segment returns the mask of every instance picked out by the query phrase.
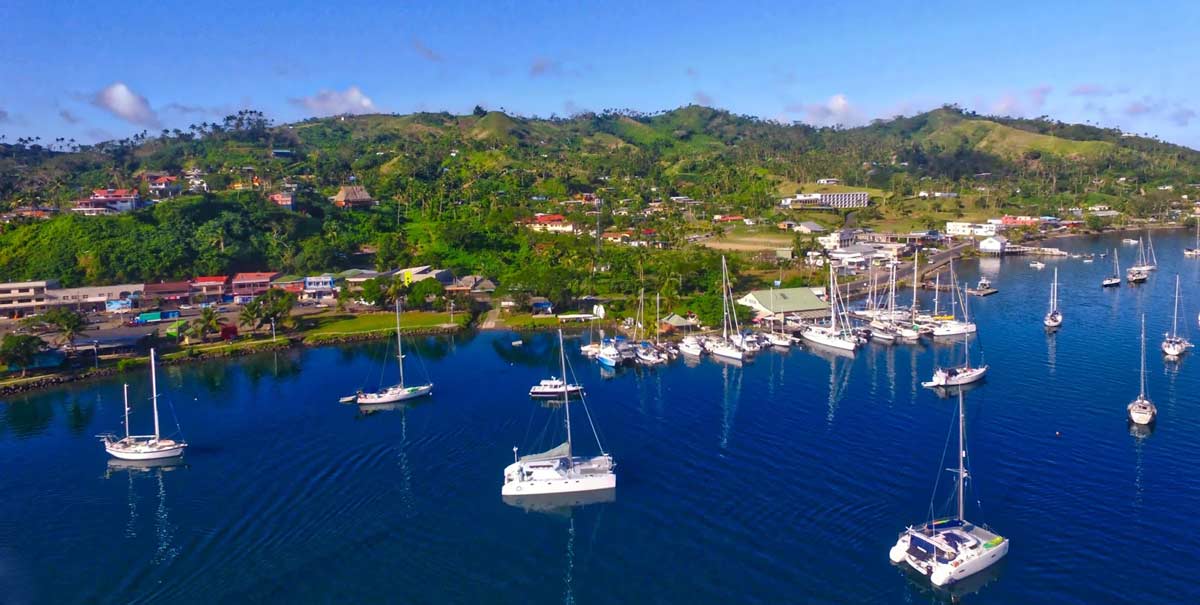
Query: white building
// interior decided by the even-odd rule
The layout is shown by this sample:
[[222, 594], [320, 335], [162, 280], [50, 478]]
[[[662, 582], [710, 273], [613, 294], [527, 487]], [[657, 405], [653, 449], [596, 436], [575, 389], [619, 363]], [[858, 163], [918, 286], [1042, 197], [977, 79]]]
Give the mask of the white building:
[[817, 184], [824, 185], [836, 185], [840, 183], [839, 179], [835, 178], [823, 178], [817, 180]]
[[826, 250], [834, 250], [846, 248], [854, 244], [856, 240], [855, 232], [847, 229], [842, 229], [817, 238], [817, 242]]
[[998, 227], [996, 224], [986, 223], [957, 222], [951, 221], [946, 223], [945, 234], [953, 236], [969, 236], [991, 237], [997, 235]]
[[785, 198], [780, 201], [780, 206], [786, 208], [832, 209], [837, 208], [860, 208], [869, 206], [869, 192], [845, 192], [843, 193], [801, 193], [789, 198]]
[[982, 254], [1003, 255], [1006, 249], [1008, 241], [1006, 237], [997, 235], [984, 239], [979, 242], [979, 249]]

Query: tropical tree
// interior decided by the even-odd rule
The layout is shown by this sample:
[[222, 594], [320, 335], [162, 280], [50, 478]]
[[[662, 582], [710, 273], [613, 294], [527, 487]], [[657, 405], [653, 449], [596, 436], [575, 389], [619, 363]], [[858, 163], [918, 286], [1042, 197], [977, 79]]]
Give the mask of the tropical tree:
[[73, 310], [61, 307], [55, 307], [42, 314], [41, 319], [45, 324], [55, 327], [59, 334], [60, 346], [70, 346], [74, 339], [86, 326], [86, 321], [83, 315]]
[[406, 300], [409, 306], [421, 309], [428, 309], [437, 298], [442, 296], [444, 292], [444, 288], [438, 280], [434, 279], [425, 279], [414, 283], [410, 286]]
[[32, 335], [8, 333], [0, 341], [0, 362], [7, 366], [20, 366], [22, 378], [27, 375], [28, 367], [34, 363], [37, 354], [46, 348], [46, 344], [41, 338]]
[[252, 331], [257, 331], [262, 324], [263, 307], [259, 299], [257, 299], [245, 304], [239, 314], [238, 321], [239, 325]]
[[226, 322], [225, 318], [220, 315], [215, 308], [210, 306], [203, 309], [198, 317], [192, 321], [192, 333], [200, 337], [202, 341], [207, 341], [208, 334], [213, 333], [219, 334], [222, 328]]
[[256, 298], [254, 302], [260, 307], [260, 324], [270, 323], [279, 326], [290, 326], [292, 321], [291, 314], [296, 302], [295, 294], [281, 289], [273, 288]]

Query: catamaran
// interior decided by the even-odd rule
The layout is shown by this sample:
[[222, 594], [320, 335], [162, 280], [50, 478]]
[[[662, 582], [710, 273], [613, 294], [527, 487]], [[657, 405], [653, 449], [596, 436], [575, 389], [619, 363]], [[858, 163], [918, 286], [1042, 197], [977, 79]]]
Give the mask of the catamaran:
[[1194, 247], [1190, 248], [1185, 248], [1183, 256], [1193, 258], [1200, 257], [1200, 218], [1194, 218], [1196, 227], [1195, 242]]
[[431, 395], [433, 387], [432, 383], [409, 386], [405, 384], [404, 373], [404, 358], [400, 326], [401, 308], [399, 298], [397, 298], [395, 308], [397, 356], [399, 375], [399, 383], [373, 392], [360, 391], [354, 395], [351, 402], [361, 405], [368, 405], [397, 402], [416, 398]]
[[1180, 279], [1177, 274], [1176, 278], [1175, 297], [1173, 319], [1171, 332], [1166, 335], [1161, 345], [1163, 353], [1171, 357], [1178, 357], [1184, 354], [1187, 350], [1193, 346], [1187, 339], [1179, 335], [1177, 330], [1178, 326], [1178, 319], [1180, 296]]
[[842, 326], [843, 320], [839, 322], [839, 317], [842, 313], [839, 302], [839, 292], [832, 263], [829, 263], [829, 286], [827, 290], [830, 310], [830, 322], [828, 326], [812, 325], [807, 327], [801, 334], [804, 339], [817, 344], [848, 351], [855, 351], [858, 345], [857, 339], [848, 328]]
[[[589, 411], [586, 415], [601, 454], [590, 457], [574, 456], [571, 426], [571, 398], [563, 395], [563, 405], [565, 416], [566, 442], [544, 452], [518, 457], [518, 447], [513, 448], [514, 462], [506, 467], [503, 474], [504, 480], [501, 491], [502, 496], [557, 494], [616, 489], [615, 463], [611, 455], [603, 451]], [[560, 362], [563, 375], [567, 376], [565, 355], [560, 348], [564, 338], [559, 330]], [[587, 413], [586, 400], [580, 396], [579, 400]]]
[[1119, 286], [1121, 282], [1120, 274], [1118, 249], [1114, 248], [1113, 253], [1114, 253], [1113, 262], [1113, 273], [1108, 277], [1103, 279], [1102, 283], [1102, 287], [1110, 287]]
[[119, 439], [112, 433], [98, 435], [104, 445], [106, 452], [115, 458], [123, 460], [154, 460], [182, 456], [188, 444], [184, 440], [161, 439], [158, 406], [158, 396], [156, 376], [156, 352], [154, 348], [150, 349], [151, 397], [153, 411], [154, 427], [154, 435], [130, 435], [129, 416], [128, 384], [124, 384], [124, 418], [125, 436]]
[[1054, 270], [1054, 277], [1051, 290], [1049, 310], [1043, 320], [1044, 326], [1051, 329], [1060, 327], [1063, 321], [1063, 316], [1061, 311], [1058, 306], [1058, 273], [1057, 266]]
[[911, 526], [901, 533], [895, 545], [890, 549], [889, 558], [895, 564], [907, 563], [911, 568], [924, 575], [936, 586], [947, 586], [985, 570], [1002, 560], [1009, 550], [1009, 540], [982, 526], [971, 523], [965, 519], [965, 482], [968, 476], [966, 465], [965, 415], [964, 394], [959, 391], [958, 421], [957, 515], [952, 518], [932, 520], [919, 526]]
[[1149, 425], [1155, 421], [1157, 411], [1155, 406], [1146, 395], [1146, 377], [1145, 360], [1146, 356], [1145, 333], [1145, 314], [1141, 318], [1141, 357], [1140, 380], [1140, 389], [1138, 397], [1126, 407], [1130, 421], [1138, 425]]

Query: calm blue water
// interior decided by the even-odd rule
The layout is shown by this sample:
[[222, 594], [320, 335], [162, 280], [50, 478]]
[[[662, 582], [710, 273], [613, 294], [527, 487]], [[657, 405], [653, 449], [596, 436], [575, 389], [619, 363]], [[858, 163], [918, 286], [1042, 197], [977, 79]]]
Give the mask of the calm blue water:
[[[728, 603], [924, 603], [940, 599], [888, 564], [887, 551], [904, 525], [925, 519], [939, 474], [935, 508], [947, 511], [950, 478], [940, 461], [954, 418], [954, 402], [919, 388], [937, 360], [955, 356], [952, 347], [870, 347], [851, 360], [808, 353], [765, 354], [740, 369], [711, 361], [602, 378], [598, 368], [571, 354], [606, 446], [619, 460], [617, 500], [552, 515], [504, 505], [498, 492], [513, 444], [531, 450], [553, 411], [526, 399], [527, 388], [557, 367], [553, 335], [525, 336], [526, 347], [511, 349], [512, 334], [490, 334], [423, 341], [409, 371], [436, 381], [434, 398], [408, 409], [363, 415], [335, 399], [363, 384], [377, 384], [386, 353], [384, 344], [294, 351], [244, 360], [165, 368], [159, 378], [192, 447], [182, 468], [110, 471], [94, 433], [120, 429], [120, 380], [97, 382], [18, 398], [0, 409], [0, 599], [7, 603], [247, 602]], [[963, 600], [974, 603], [1200, 602], [1200, 553], [1199, 409], [1200, 357], [1165, 365], [1156, 348], [1170, 321], [1172, 275], [1182, 273], [1186, 332], [1199, 339], [1200, 261], [1182, 259], [1183, 233], [1156, 237], [1161, 269], [1141, 288], [1100, 289], [1111, 261], [1055, 260], [1038, 273], [1022, 259], [970, 261], [960, 278], [974, 283], [980, 270], [1002, 291], [971, 303], [982, 332], [975, 349], [993, 368], [986, 383], [967, 395], [975, 494], [968, 513], [1013, 540], [1008, 562], [990, 582]], [[1137, 315], [1148, 312], [1150, 396], [1159, 405], [1159, 424], [1149, 435], [1131, 435], [1124, 408], [1137, 392]], [[1050, 337], [1041, 328], [1053, 265], [1059, 267], [1065, 328]], [[131, 376], [136, 428], [149, 428], [146, 376]], [[1059, 245], [1078, 252], [1111, 248], [1119, 239], [1068, 239]], [[579, 423], [576, 442], [591, 452], [585, 423]], [[1134, 249], [1120, 247], [1128, 265]], [[163, 424], [174, 427], [170, 406]]]

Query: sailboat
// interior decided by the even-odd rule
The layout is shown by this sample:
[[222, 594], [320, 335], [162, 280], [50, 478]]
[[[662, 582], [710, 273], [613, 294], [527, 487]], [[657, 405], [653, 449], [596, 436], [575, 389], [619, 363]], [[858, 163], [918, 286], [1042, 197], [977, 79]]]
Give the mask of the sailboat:
[[1063, 316], [1061, 311], [1058, 306], [1058, 273], [1057, 266], [1054, 270], [1054, 277], [1051, 290], [1049, 310], [1043, 320], [1044, 326], [1051, 329], [1060, 327], [1063, 321]]
[[1136, 264], [1130, 267], [1127, 272], [1127, 280], [1132, 283], [1139, 283], [1144, 281], [1149, 277], [1149, 272], [1156, 269], [1156, 264], [1151, 261], [1153, 253], [1152, 242], [1150, 245], [1150, 256], [1147, 255], [1147, 249], [1139, 237], [1139, 255]]
[[914, 341], [919, 339], [921, 333], [910, 325], [903, 325], [897, 319], [907, 317], [910, 313], [898, 312], [895, 305], [897, 282], [896, 265], [891, 265], [890, 270], [887, 300], [887, 311], [885, 315], [879, 316], [870, 323], [873, 340], [880, 333], [891, 336], [893, 340]]
[[832, 263], [829, 263], [829, 274], [828, 301], [830, 308], [830, 322], [828, 326], [812, 325], [807, 327], [801, 334], [804, 339], [817, 344], [848, 351], [855, 351], [859, 342], [847, 328], [841, 327], [839, 320], [840, 310], [838, 289]]
[[[987, 365], [972, 367], [970, 363], [970, 338], [969, 333], [963, 332], [964, 358], [964, 365], [960, 367], [944, 368], [936, 367], [931, 381], [923, 382], [922, 386], [929, 388], [961, 386], [979, 381], [986, 375], [988, 369]], [[966, 308], [964, 304], [964, 313]]]
[[960, 391], [958, 408], [959, 424], [957, 483], [957, 515], [951, 518], [932, 520], [918, 527], [911, 526], [901, 533], [895, 545], [890, 549], [889, 558], [895, 564], [906, 563], [913, 569], [929, 578], [933, 585], [941, 587], [961, 581], [1000, 562], [1009, 550], [1009, 540], [983, 527], [965, 520], [965, 482], [968, 476], [966, 462], [964, 394]]
[[791, 337], [786, 333], [777, 331], [775, 326], [776, 322], [775, 315], [776, 311], [773, 286], [770, 291], [771, 311], [772, 314], [768, 320], [768, 330], [765, 334], [766, 341], [771, 345], [782, 348], [790, 348], [791, 344]]
[[1178, 319], [1180, 296], [1180, 279], [1178, 275], [1176, 277], [1175, 298], [1172, 328], [1171, 332], [1167, 334], [1161, 345], [1162, 352], [1171, 357], [1178, 357], [1184, 354], [1187, 350], [1193, 346], [1188, 340], [1178, 334]]
[[118, 439], [111, 433], [99, 435], [107, 453], [116, 458], [123, 460], [151, 460], [177, 457], [182, 455], [188, 444], [181, 440], [161, 439], [158, 409], [158, 396], [156, 376], [156, 350], [150, 349], [151, 393], [154, 423], [154, 435], [130, 435], [129, 416], [128, 384], [124, 385], [124, 415], [125, 437]]
[[1200, 218], [1194, 217], [1196, 227], [1195, 242], [1194, 247], [1190, 248], [1185, 248], [1184, 253], [1185, 257], [1193, 258], [1200, 257]]
[[[951, 283], [950, 287], [951, 297], [951, 319], [937, 321], [934, 325], [932, 335], [936, 337], [949, 337], [974, 333], [978, 330], [976, 324], [970, 321], [966, 296], [959, 291], [955, 277], [952, 260], [950, 266]], [[963, 317], [961, 321], [954, 316], [956, 306], [961, 308]]]
[[1138, 425], [1149, 425], [1155, 421], [1157, 411], [1155, 406], [1146, 395], [1146, 378], [1145, 359], [1146, 355], [1145, 336], [1145, 315], [1143, 314], [1141, 320], [1141, 357], [1140, 380], [1140, 389], [1138, 397], [1126, 407], [1130, 421]]
[[731, 336], [739, 331], [735, 312], [730, 308], [731, 290], [726, 259], [722, 255], [722, 293], [723, 311], [722, 340], [711, 339], [705, 342], [709, 352], [713, 355], [740, 361], [745, 358], [745, 351], [732, 342]]
[[[655, 366], [665, 364], [667, 360], [665, 356], [654, 346], [645, 340], [644, 317], [644, 289], [640, 292], [639, 299], [639, 308], [636, 322], [637, 336], [638, 344], [635, 354], [637, 363], [646, 366]], [[656, 319], [656, 329], [657, 327], [657, 317]]]
[[397, 299], [395, 307], [397, 356], [399, 375], [399, 383], [375, 392], [367, 392], [359, 391], [354, 398], [354, 402], [360, 405], [367, 405], [396, 402], [424, 396], [431, 395], [433, 384], [429, 383], [420, 385], [410, 386], [405, 386], [403, 353], [400, 326], [401, 308], [399, 299]]
[[1110, 287], [1119, 286], [1121, 282], [1120, 274], [1118, 249], [1114, 248], [1113, 253], [1114, 253], [1113, 262], [1113, 273], [1108, 277], [1103, 279], [1102, 283], [1102, 287]]
[[[574, 456], [571, 426], [571, 399], [564, 394], [563, 405], [565, 412], [566, 441], [548, 451], [517, 457], [518, 447], [513, 448], [514, 462], [505, 468], [501, 496], [509, 496], [569, 493], [616, 489], [615, 463], [611, 455], [605, 452], [597, 437], [597, 444], [601, 454], [591, 457]], [[563, 375], [567, 376], [565, 358], [561, 345], [564, 337], [559, 329], [560, 351], [560, 362]], [[579, 400], [587, 413], [586, 402], [581, 396]], [[592, 425], [593, 436], [598, 435]], [[590, 425], [591, 415], [586, 413]]]

